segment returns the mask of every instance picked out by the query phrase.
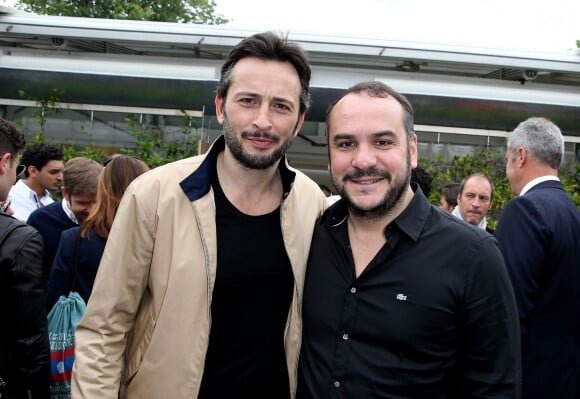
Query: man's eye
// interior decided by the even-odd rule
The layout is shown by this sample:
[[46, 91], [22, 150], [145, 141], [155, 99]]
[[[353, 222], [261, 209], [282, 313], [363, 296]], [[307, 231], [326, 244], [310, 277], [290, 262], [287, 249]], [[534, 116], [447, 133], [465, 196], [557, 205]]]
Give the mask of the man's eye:
[[354, 143], [350, 141], [344, 141], [346, 142], [341, 142], [337, 144], [337, 147], [342, 148], [349, 149], [347, 148], [352, 148], [354, 147]]
[[276, 108], [280, 110], [286, 111], [290, 111], [290, 107], [285, 104], [281, 103], [277, 103], [279, 104], [275, 104], [275, 108]]

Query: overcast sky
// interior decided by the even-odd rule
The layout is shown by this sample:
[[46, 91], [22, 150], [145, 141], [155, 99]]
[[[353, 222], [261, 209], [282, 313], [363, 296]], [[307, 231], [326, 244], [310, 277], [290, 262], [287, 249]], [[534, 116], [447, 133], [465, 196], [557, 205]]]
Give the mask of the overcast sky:
[[[284, 32], [319, 33], [334, 35], [351, 35], [400, 41], [410, 41], [466, 45], [480, 47], [509, 48], [547, 52], [567, 52], [580, 53], [576, 48], [576, 40], [580, 40], [580, 0], [350, 0], [346, 1], [336, 0], [215, 0], [218, 12], [231, 20], [230, 26], [259, 30], [272, 30]], [[0, 0], [0, 4], [12, 6], [16, 0]]]
[[580, 40], [580, 0], [383, 0], [356, 0], [352, 1], [328, 0], [293, 0], [281, 1], [249, 0], [216, 0], [217, 11], [232, 21], [229, 25], [254, 29], [269, 29], [286, 32], [309, 32], [342, 35], [352, 35], [393, 40], [447, 43], [483, 47], [512, 48], [556, 52], [576, 51], [576, 40]]

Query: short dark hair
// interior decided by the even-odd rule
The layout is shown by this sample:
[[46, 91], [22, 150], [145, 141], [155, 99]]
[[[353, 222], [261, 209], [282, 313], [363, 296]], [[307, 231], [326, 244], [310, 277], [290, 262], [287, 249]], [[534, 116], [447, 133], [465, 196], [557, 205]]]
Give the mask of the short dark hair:
[[300, 94], [300, 104], [299, 111], [301, 115], [309, 109], [311, 99], [310, 88], [311, 69], [306, 52], [297, 43], [289, 42], [286, 37], [282, 37], [272, 32], [266, 32], [253, 35], [244, 39], [230, 51], [223, 66], [222, 64], [220, 79], [216, 92], [219, 96], [225, 99], [228, 91], [231, 84], [233, 68], [237, 62], [244, 58], [253, 57], [266, 61], [288, 62], [292, 64], [296, 71], [299, 77], [301, 87]]
[[464, 188], [464, 187], [468, 180], [475, 177], [481, 178], [487, 180], [491, 187], [490, 202], [492, 202], [494, 197], [495, 190], [494, 185], [490, 178], [484, 174], [482, 173], [475, 173], [470, 175], [469, 175], [463, 179], [459, 187], [459, 195], [462, 195]]
[[414, 126], [414, 111], [412, 106], [406, 97], [382, 82], [378, 81], [364, 81], [356, 84], [347, 89], [339, 98], [337, 98], [329, 108], [326, 117], [326, 121], [327, 137], [328, 135], [330, 114], [337, 103], [348, 94], [365, 92], [372, 97], [385, 98], [392, 96], [403, 108], [403, 120], [409, 143], [415, 135]]
[[446, 202], [454, 207], [458, 205], [457, 200], [459, 193], [460, 183], [454, 182], [444, 184], [441, 188], [441, 197], [445, 199]]
[[0, 119], [0, 156], [6, 152], [10, 153], [12, 157], [16, 157], [19, 152], [25, 147], [25, 140], [24, 136], [13, 123], [4, 119]]
[[[27, 166], [33, 166], [39, 171], [52, 160], [56, 160], [60, 161], [63, 160], [63, 154], [62, 150], [55, 146], [44, 143], [34, 144], [27, 147], [21, 157], [20, 163]], [[28, 168], [25, 171], [25, 178], [29, 177]]]

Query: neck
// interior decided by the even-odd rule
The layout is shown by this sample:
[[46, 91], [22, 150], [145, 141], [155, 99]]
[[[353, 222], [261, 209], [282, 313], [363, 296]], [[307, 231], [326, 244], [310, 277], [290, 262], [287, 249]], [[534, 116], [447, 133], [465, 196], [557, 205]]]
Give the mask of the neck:
[[271, 212], [279, 206], [282, 197], [283, 191], [281, 179], [278, 168], [278, 163], [267, 169], [261, 170], [254, 170], [246, 168], [239, 164], [228, 151], [227, 147], [226, 150], [218, 155], [217, 162], [217, 172], [222, 189], [229, 201], [241, 211], [250, 215], [259, 215]]
[[35, 192], [38, 198], [39, 198], [43, 197], [45, 193], [45, 189], [38, 185], [36, 181], [30, 177], [23, 179], [23, 181], [29, 188]]

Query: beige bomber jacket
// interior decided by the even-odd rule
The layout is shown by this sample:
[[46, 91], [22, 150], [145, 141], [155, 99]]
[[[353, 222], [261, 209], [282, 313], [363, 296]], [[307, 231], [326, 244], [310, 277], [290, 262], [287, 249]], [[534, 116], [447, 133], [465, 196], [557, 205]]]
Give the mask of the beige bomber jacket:
[[[73, 372], [72, 399], [157, 399], [161, 398], [188, 399], [197, 397], [201, 381], [210, 328], [210, 305], [216, 270], [216, 241], [214, 201], [210, 183], [217, 155], [225, 146], [221, 136], [206, 155], [189, 158], [156, 168], [135, 180], [127, 190], [121, 203], [108, 240], [85, 315], [76, 331], [76, 357]], [[281, 224], [284, 242], [293, 270], [295, 287], [285, 335], [285, 346], [292, 398], [296, 387], [298, 357], [301, 341], [301, 303], [306, 264], [315, 221], [326, 206], [326, 200], [316, 183], [283, 162], [280, 167], [280, 173], [295, 178], [281, 205]]]

